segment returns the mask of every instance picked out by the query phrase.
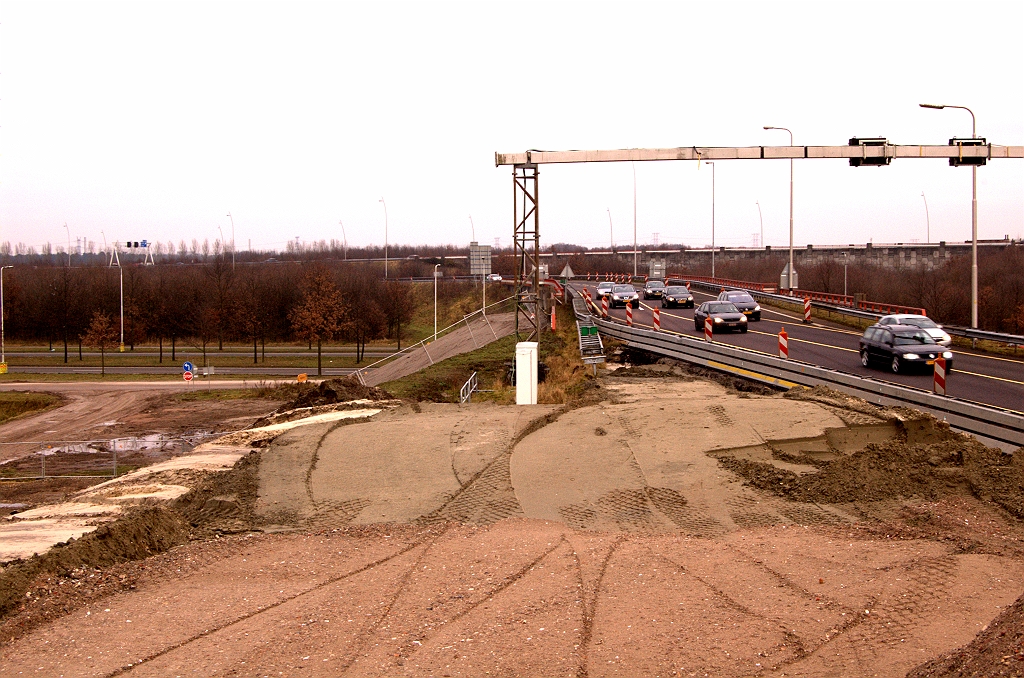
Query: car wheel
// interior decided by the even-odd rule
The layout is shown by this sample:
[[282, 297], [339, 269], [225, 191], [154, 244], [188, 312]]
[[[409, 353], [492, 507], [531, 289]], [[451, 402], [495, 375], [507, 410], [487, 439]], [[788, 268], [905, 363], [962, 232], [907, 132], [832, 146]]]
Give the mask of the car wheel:
[[701, 324], [695, 319], [694, 323], [695, 327], [695, 331], [700, 332], [702, 328], [701, 329]]
[[741, 333], [745, 333], [748, 331], [748, 327], [743, 327], [740, 329]]
[[898, 356], [894, 356], [892, 360], [891, 367], [893, 373], [897, 375], [900, 371], [901, 367], [900, 361]]
[[860, 361], [863, 367], [867, 368], [869, 365], [869, 353], [865, 350], [861, 350], [860, 355]]

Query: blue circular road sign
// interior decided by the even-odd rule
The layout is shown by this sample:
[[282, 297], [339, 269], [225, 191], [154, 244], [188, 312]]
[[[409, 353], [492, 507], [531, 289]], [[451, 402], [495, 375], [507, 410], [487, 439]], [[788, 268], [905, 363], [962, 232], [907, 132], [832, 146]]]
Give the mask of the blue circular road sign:
[[192, 363], [190, 362], [185, 362], [183, 366], [183, 371], [187, 372], [191, 372], [194, 371], [194, 367]]

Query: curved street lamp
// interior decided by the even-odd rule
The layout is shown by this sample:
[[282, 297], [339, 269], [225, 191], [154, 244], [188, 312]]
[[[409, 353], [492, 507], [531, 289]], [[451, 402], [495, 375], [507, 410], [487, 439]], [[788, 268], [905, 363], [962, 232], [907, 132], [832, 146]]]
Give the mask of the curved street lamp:
[[762, 248], [766, 246], [764, 245], [763, 230], [763, 217], [761, 209], [758, 201], [754, 201], [758, 208], [760, 224], [760, 243], [759, 243]]
[[[972, 286], [971, 327], [976, 330], [978, 326], [978, 271], [977, 238], [978, 229], [977, 224], [977, 165], [972, 165]], [[938, 104], [918, 104], [923, 108], [940, 110], [946, 108], [958, 109], [967, 111], [972, 116], [972, 139], [977, 138], [976, 131], [976, 119], [972, 110], [966, 106]]]
[[[790, 161], [790, 221], [789, 264], [789, 275], [787, 279], [787, 283], [791, 289], [790, 294], [792, 294], [794, 275], [794, 254], [793, 199], [793, 159], [791, 156]], [[764, 126], [764, 130], [779, 130], [788, 132], [790, 136], [790, 146], [793, 146], [793, 134], [789, 128], [773, 126]]]
[[229, 212], [227, 215], [231, 222], [231, 227], [232, 237], [231, 244], [232, 266], [233, 272], [235, 268], [235, 236], [233, 220], [232, 214]]
[[343, 220], [339, 220], [339, 225], [341, 226], [343, 233], [344, 257], [347, 261], [347, 237], [345, 231], [342, 221]]

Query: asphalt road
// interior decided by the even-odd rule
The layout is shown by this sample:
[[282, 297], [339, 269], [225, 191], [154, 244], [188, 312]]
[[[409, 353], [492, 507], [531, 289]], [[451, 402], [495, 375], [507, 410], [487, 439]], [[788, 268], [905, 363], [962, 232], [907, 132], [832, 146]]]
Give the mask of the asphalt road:
[[[778, 356], [778, 331], [784, 326], [787, 332], [790, 358], [849, 373], [907, 386], [930, 390], [932, 385], [932, 371], [896, 375], [879, 365], [864, 369], [860, 363], [858, 342], [862, 332], [846, 327], [815, 321], [807, 326], [795, 314], [762, 305], [762, 321], [750, 323], [748, 333], [716, 333], [714, 340]], [[947, 394], [962, 399], [1005, 408], [1024, 413], [1024, 360], [954, 349], [953, 370], [947, 377]], [[703, 338], [703, 330], [697, 331], [694, 326], [693, 309], [661, 309], [661, 330], [689, 337]], [[633, 320], [636, 326], [652, 327], [652, 304], [661, 305], [659, 300], [641, 301], [641, 309], [634, 309]], [[717, 296], [693, 290], [696, 306]], [[609, 314], [625, 323], [625, 309], [614, 309]], [[596, 299], [596, 283], [573, 285], [578, 289], [586, 286]]]

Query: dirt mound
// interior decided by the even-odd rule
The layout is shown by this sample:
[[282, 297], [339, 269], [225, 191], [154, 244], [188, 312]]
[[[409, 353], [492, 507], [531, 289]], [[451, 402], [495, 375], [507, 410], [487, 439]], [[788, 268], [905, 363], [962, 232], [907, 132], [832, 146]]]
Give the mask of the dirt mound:
[[32, 598], [26, 593], [37, 576], [43, 573], [66, 574], [82, 567], [104, 567], [125, 561], [142, 559], [186, 542], [189, 536], [185, 523], [176, 512], [162, 507], [144, 507], [130, 512], [113, 522], [104, 525], [78, 539], [59, 544], [45, 553], [26, 560], [10, 563], [0, 574], [0, 618], [10, 614]]
[[964, 677], [1024, 676], [1024, 595], [998, 617], [969, 644], [946, 655], [921, 665], [907, 674], [907, 678]]
[[259, 453], [255, 450], [240, 459], [230, 471], [210, 474], [194, 489], [176, 501], [174, 507], [193, 530], [193, 537], [248, 531], [257, 524], [255, 509], [258, 492]]
[[317, 386], [304, 391], [293, 401], [276, 410], [282, 412], [293, 409], [314, 407], [356, 400], [368, 400], [381, 401], [394, 399], [392, 395], [382, 389], [363, 385], [354, 377], [350, 376], [343, 379], [331, 379], [323, 381]]
[[985, 501], [993, 501], [1018, 519], [1024, 519], [1024, 450], [1010, 456], [1000, 450], [986, 447], [972, 438], [949, 431], [948, 426], [929, 417], [901, 423], [902, 433], [897, 438], [882, 444], [872, 443], [862, 449], [829, 462], [803, 454], [773, 452], [773, 457], [786, 461], [817, 467], [817, 473], [798, 474], [771, 464], [736, 458], [727, 453], [718, 455], [722, 465], [744, 477], [750, 485], [796, 501], [828, 503], [839, 503], [915, 497], [932, 500], [951, 494], [969, 494]]

